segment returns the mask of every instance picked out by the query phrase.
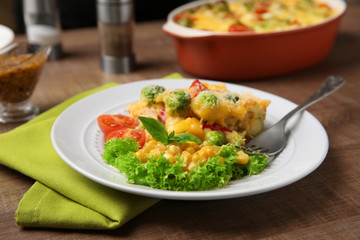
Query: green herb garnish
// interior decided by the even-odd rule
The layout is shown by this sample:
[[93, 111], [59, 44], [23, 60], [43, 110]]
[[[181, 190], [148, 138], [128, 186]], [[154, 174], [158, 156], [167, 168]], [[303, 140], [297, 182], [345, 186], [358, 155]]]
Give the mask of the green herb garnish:
[[[232, 179], [240, 179], [245, 176], [259, 174], [266, 166], [268, 157], [264, 155], [254, 155], [250, 154], [250, 158], [248, 163], [244, 165], [237, 163], [236, 159], [238, 150], [231, 144], [223, 145], [219, 152], [215, 157], [208, 159], [207, 163], [203, 166], [197, 165], [193, 171], [184, 171], [183, 168], [187, 164], [177, 155], [175, 163], [171, 163], [162, 153], [159, 157], [150, 156], [145, 164], [135, 156], [139, 147], [138, 143], [134, 140], [130, 138], [123, 139], [112, 139], [105, 143], [105, 152], [102, 156], [107, 163], [117, 168], [121, 172], [125, 174], [129, 183], [144, 185], [154, 188], [179, 191], [196, 191], [213, 189], [224, 186]], [[219, 161], [221, 156], [224, 161]]]
[[167, 145], [174, 142], [176, 143], [183, 144], [187, 142], [192, 141], [196, 142], [197, 144], [201, 144], [202, 142], [199, 138], [191, 134], [187, 133], [182, 133], [178, 135], [175, 136], [175, 135], [174, 131], [169, 134], [167, 132], [164, 125], [159, 121], [153, 118], [143, 117], [139, 117], [139, 119], [145, 128], [155, 140], [164, 144]]

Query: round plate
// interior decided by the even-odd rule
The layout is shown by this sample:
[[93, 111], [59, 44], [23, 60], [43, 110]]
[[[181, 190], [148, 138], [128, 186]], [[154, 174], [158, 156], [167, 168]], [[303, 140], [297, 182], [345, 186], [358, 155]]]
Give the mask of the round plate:
[[14, 32], [9, 28], [3, 25], [0, 25], [0, 49], [7, 46], [8, 45], [14, 40]]
[[[192, 191], [188, 192], [161, 190], [139, 185], [128, 183], [125, 175], [103, 161], [101, 155], [104, 150], [103, 145], [104, 137], [97, 124], [97, 116], [104, 114], [127, 114], [126, 105], [138, 101], [142, 88], [148, 85], [155, 84], [161, 85], [168, 89], [173, 88], [188, 88], [194, 79], [179, 80], [175, 79], [153, 79], [125, 84], [102, 91], [85, 98], [67, 108], [57, 119], [52, 128], [51, 137], [54, 148], [61, 158], [71, 167], [85, 176], [99, 183], [118, 190], [134, 194], [150, 197], [166, 199], [191, 200], [209, 200], [233, 198], [252, 195], [269, 191], [288, 185], [306, 176], [318, 167], [324, 159], [328, 150], [328, 138], [325, 130], [316, 118], [306, 111], [293, 117], [287, 125], [289, 132], [289, 139], [285, 148], [263, 172], [257, 175], [244, 177], [243, 179], [232, 181], [223, 188], [205, 191]], [[295, 107], [294, 103], [269, 93], [234, 84], [225, 84], [230, 91], [241, 93], [250, 92], [259, 98], [272, 100], [267, 112], [267, 118], [265, 122], [266, 129]], [[207, 80], [200, 80], [212, 83], [217, 83]]]

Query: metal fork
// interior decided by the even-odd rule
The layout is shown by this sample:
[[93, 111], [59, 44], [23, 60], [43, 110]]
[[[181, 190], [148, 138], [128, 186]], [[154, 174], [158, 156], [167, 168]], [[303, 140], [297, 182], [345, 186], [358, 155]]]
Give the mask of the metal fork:
[[269, 155], [271, 160], [279, 153], [283, 150], [286, 144], [287, 138], [285, 131], [285, 127], [287, 122], [292, 116], [300, 111], [302, 111], [311, 105], [321, 100], [337, 90], [346, 82], [342, 77], [338, 76], [328, 76], [326, 80], [316, 93], [300, 105], [291, 111], [286, 115], [278, 122], [268, 129], [247, 143], [245, 147], [239, 147], [247, 151], [249, 151], [255, 154], [264, 154]]

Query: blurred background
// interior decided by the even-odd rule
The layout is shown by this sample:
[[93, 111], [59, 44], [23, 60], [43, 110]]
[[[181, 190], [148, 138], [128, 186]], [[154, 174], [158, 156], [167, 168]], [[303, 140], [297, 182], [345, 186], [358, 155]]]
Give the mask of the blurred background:
[[[67, 29], [91, 27], [96, 26], [96, 0], [58, 0], [61, 25], [62, 29]], [[138, 22], [165, 19], [168, 13], [175, 8], [183, 4], [192, 1], [190, 0], [158, 0], [154, 1], [144, 0], [134, 0], [135, 21]], [[22, 0], [1, 0], [0, 5], [0, 24], [8, 26], [16, 33], [24, 33], [25, 31], [22, 9]]]
[[[61, 25], [62, 29], [67, 29], [91, 27], [96, 26], [96, 0], [61, 0], [58, 1]], [[147, 0], [134, 0], [135, 17], [135, 21], [138, 22], [165, 19], [169, 12], [179, 6], [195, 0], [155, 0], [151, 1]], [[0, 5], [0, 24], [8, 26], [16, 33], [24, 33], [25, 31], [22, 9], [22, 0], [1, 0]], [[345, 0], [348, 2], [360, 1], [360, 0]]]

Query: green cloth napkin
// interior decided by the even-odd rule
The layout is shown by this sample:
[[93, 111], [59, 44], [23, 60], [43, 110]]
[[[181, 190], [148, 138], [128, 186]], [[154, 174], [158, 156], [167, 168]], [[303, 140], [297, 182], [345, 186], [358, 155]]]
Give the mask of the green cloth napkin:
[[[37, 180], [27, 193], [23, 197], [16, 212], [16, 223], [21, 226], [30, 227], [70, 228], [83, 229], [112, 229], [117, 228], [158, 202], [160, 200], [133, 195], [115, 190], [99, 184], [83, 176], [68, 166], [57, 154], [52, 145], [50, 137], [51, 128], [58, 115], [72, 104], [81, 99], [94, 93], [116, 85], [114, 82], [103, 86], [77, 95], [65, 101], [28, 122], [9, 132], [0, 135], [0, 164], [7, 166]], [[172, 74], [165, 78], [183, 78], [178, 74]]]

